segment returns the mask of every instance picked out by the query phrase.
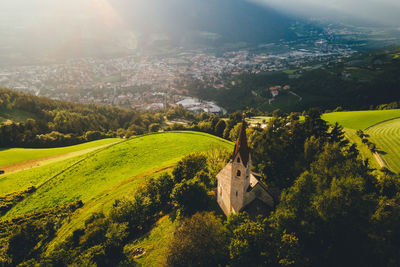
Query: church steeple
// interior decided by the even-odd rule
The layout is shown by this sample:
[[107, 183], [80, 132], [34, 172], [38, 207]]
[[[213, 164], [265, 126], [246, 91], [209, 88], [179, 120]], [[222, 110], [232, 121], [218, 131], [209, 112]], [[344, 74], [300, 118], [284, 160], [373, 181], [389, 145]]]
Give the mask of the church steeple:
[[233, 157], [234, 160], [238, 154], [239, 154], [245, 167], [247, 165], [249, 161], [250, 154], [250, 150], [248, 146], [246, 131], [247, 125], [245, 119], [245, 115], [243, 115], [242, 125], [241, 128], [238, 139], [236, 142]]

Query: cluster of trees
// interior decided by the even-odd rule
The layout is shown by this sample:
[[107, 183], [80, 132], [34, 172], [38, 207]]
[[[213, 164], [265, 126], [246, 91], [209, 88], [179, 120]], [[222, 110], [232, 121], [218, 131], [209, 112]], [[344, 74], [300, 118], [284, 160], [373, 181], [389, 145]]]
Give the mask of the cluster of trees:
[[70, 145], [107, 137], [123, 136], [127, 137], [158, 130], [160, 126], [164, 121], [164, 114], [152, 112], [142, 112], [108, 106], [94, 105], [86, 105], [53, 100], [47, 98], [39, 97], [5, 89], [0, 89], [0, 110], [6, 110], [14, 112], [24, 112], [32, 117], [24, 122], [13, 122], [0, 125], [0, 147], [49, 147]]
[[[312, 109], [304, 113], [305, 120], [301, 122], [298, 114], [293, 113], [287, 117], [275, 117], [271, 119], [266, 128], [257, 135], [251, 140], [250, 145], [253, 150], [252, 154], [256, 170], [263, 175], [263, 182], [267, 185], [281, 189], [284, 189], [292, 185], [294, 180], [303, 172], [307, 170], [312, 163], [316, 160], [326, 144], [338, 143], [343, 147], [347, 145], [348, 141], [344, 139], [344, 134], [340, 125], [336, 124], [330, 128], [322, 118], [320, 109]], [[355, 146], [350, 146], [352, 150], [356, 151]]]
[[366, 145], [372, 153], [373, 153], [377, 152], [377, 148], [375, 143], [372, 142], [367, 138], [370, 137], [361, 130], [357, 130], [356, 135], [361, 139], [362, 143]]
[[400, 102], [396, 101], [395, 102], [391, 102], [387, 104], [383, 104], [379, 105], [374, 108], [373, 105], [371, 109], [381, 110], [385, 110], [398, 109], [400, 108]]
[[[204, 113], [197, 116], [197, 120], [188, 125], [178, 124], [173, 124], [164, 130], [183, 130], [198, 131], [208, 133], [232, 141], [236, 141], [242, 125], [243, 117], [244, 112], [239, 111], [230, 114], [227, 119], [214, 115]], [[252, 141], [262, 129], [258, 126], [259, 127], [247, 128], [247, 134]], [[246, 116], [251, 116], [252, 112], [250, 111], [245, 112]]]
[[[0, 266], [34, 266], [35, 262], [33, 259], [39, 258], [45, 251], [49, 242], [55, 237], [58, 229], [62, 226], [62, 221], [72, 215], [75, 211], [83, 206], [81, 200], [58, 207], [55, 207], [51, 209], [47, 209], [17, 217], [10, 220], [4, 220], [0, 221]], [[30, 188], [18, 196], [8, 196], [14, 199], [19, 198], [23, 194], [28, 193], [34, 189]], [[44, 266], [46, 263], [44, 260], [43, 262]]]

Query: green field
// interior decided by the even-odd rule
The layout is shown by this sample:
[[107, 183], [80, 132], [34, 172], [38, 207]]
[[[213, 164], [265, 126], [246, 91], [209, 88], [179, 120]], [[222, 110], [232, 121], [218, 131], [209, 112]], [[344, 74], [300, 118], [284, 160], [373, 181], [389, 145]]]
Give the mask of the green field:
[[322, 118], [333, 125], [336, 121], [345, 128], [365, 130], [367, 128], [379, 123], [396, 118], [400, 118], [400, 109], [393, 110], [385, 110], [363, 111], [337, 112], [324, 114]]
[[[38, 191], [15, 207], [5, 216], [9, 218], [17, 215], [66, 203], [71, 201], [80, 200], [87, 202], [100, 195], [106, 190], [127, 180], [148, 172], [166, 167], [172, 166], [186, 154], [214, 149], [232, 149], [232, 143], [206, 134], [191, 132], [176, 132], [172, 133], [156, 134], [138, 137], [104, 149], [98, 152], [93, 152], [91, 156], [83, 160], [52, 179], [56, 173], [69, 167], [73, 160], [54, 164], [58, 166], [47, 166], [8, 175], [0, 179], [0, 195], [23, 189], [29, 185], [39, 186]], [[15, 185], [18, 180], [19, 188]]]
[[259, 116], [257, 117], [253, 117], [246, 120], [248, 122], [246, 123], [253, 124], [258, 124], [256, 123], [264, 124], [268, 123], [271, 119], [273, 117], [263, 116]]
[[380, 151], [379, 155], [387, 167], [396, 172], [400, 172], [400, 118], [400, 110], [395, 110], [360, 111], [348, 112], [342, 112], [328, 113], [323, 115], [323, 118], [331, 124], [337, 122], [343, 126], [347, 137], [351, 142], [357, 144], [357, 146], [364, 158], [368, 158], [372, 167], [377, 168], [381, 167], [378, 163], [375, 157], [356, 134], [357, 129], [363, 130], [369, 136], [368, 139], [377, 145], [378, 152]]
[[377, 149], [384, 152], [381, 156], [385, 162], [388, 168], [395, 172], [400, 173], [400, 119], [395, 119], [388, 121], [384, 122], [367, 129], [366, 134], [368, 134], [370, 140], [377, 145]]
[[109, 138], [111, 139], [106, 139], [95, 141], [73, 146], [57, 148], [45, 149], [24, 149], [20, 148], [8, 149], [4, 149], [0, 150], [0, 166], [5, 166], [18, 163], [34, 160], [38, 159], [51, 157], [73, 152], [99, 147], [121, 141], [121, 139], [113, 138]]
[[[70, 235], [72, 231], [82, 226], [84, 221], [94, 212], [108, 212], [115, 200], [130, 196], [151, 177], [157, 176], [164, 172], [169, 172], [178, 161], [185, 155], [196, 152], [203, 152], [211, 150], [233, 150], [233, 144], [223, 139], [203, 133], [193, 132], [167, 132], [141, 136], [118, 143], [69, 159], [33, 169], [5, 175], [0, 178], [0, 196], [25, 189], [30, 186], [37, 186], [37, 191], [16, 205], [4, 216], [0, 220], [9, 219], [16, 216], [78, 200], [82, 200], [85, 204], [83, 208], [77, 211], [59, 231], [49, 247], [49, 252], [57, 244]], [[141, 242], [145, 242], [144, 238]]]
[[145, 254], [135, 259], [139, 266], [165, 266], [166, 263], [165, 254], [168, 248], [167, 243], [168, 245], [171, 238], [172, 238], [175, 230], [178, 224], [176, 220], [173, 222], [169, 216], [165, 216], [159, 220], [155, 226], [148, 234], [137, 240], [132, 244], [127, 245], [124, 250], [132, 250], [136, 248], [144, 248], [146, 252]]

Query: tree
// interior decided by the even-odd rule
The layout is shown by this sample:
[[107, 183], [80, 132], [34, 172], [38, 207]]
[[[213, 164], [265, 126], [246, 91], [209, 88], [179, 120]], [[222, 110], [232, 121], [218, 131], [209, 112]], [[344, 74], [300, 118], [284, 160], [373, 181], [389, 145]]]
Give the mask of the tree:
[[161, 127], [159, 123], [153, 123], [149, 125], [149, 131], [152, 132], [157, 132], [159, 131]]
[[177, 165], [174, 169], [172, 173], [173, 174], [175, 183], [179, 183], [184, 179], [189, 180], [193, 179], [196, 175], [196, 174], [202, 170], [206, 170], [207, 168], [207, 157], [201, 154], [191, 154], [187, 156], [186, 156], [180, 161], [179, 161]]
[[210, 199], [207, 193], [206, 186], [198, 180], [194, 180], [186, 181], [185, 180], [175, 186], [172, 192], [171, 197], [175, 202], [181, 214], [185, 216], [190, 216], [196, 212], [201, 211], [207, 209], [210, 202]]
[[216, 135], [220, 137], [223, 137], [225, 128], [226, 128], [226, 124], [225, 120], [221, 119], [220, 119], [216, 125], [214, 130], [215, 134]]
[[239, 123], [235, 125], [232, 129], [229, 134], [229, 139], [232, 141], [236, 141], [238, 138], [240, 132], [241, 126], [242, 128], [242, 123]]
[[232, 266], [257, 266], [268, 265], [268, 255], [267, 251], [271, 249], [271, 247], [268, 243], [268, 238], [263, 224], [259, 222], [255, 222], [248, 219], [246, 219], [236, 227], [233, 231], [233, 236], [231, 240], [229, 248], [231, 261], [230, 262]]
[[184, 267], [189, 266], [224, 266], [227, 262], [229, 256], [228, 247], [229, 241], [227, 229], [223, 225], [221, 219], [210, 213], [197, 213], [190, 218], [184, 219], [181, 225], [176, 231], [173, 238], [168, 246], [167, 259], [167, 266], [180, 266]]

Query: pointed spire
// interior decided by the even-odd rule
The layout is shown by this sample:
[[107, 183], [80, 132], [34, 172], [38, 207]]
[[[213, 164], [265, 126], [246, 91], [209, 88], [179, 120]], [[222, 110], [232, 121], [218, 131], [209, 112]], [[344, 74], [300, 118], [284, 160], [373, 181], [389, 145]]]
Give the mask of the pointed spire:
[[247, 164], [249, 160], [250, 150], [248, 146], [247, 139], [246, 131], [247, 125], [245, 119], [245, 115], [243, 114], [242, 126], [239, 135], [238, 139], [236, 142], [233, 157], [234, 160], [239, 153], [240, 155], [240, 156], [244, 165], [247, 166]]

